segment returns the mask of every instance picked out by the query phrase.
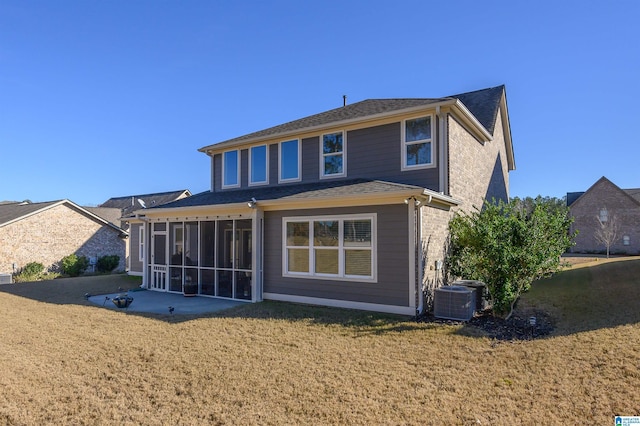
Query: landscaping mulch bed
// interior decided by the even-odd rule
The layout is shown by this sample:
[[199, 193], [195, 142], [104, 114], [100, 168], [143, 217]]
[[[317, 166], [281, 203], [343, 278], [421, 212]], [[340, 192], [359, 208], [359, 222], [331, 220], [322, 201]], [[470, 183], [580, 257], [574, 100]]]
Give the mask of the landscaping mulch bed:
[[[482, 334], [490, 338], [503, 341], [524, 340], [531, 340], [549, 335], [554, 329], [552, 320], [549, 314], [543, 311], [536, 309], [527, 309], [529, 310], [517, 311], [507, 320], [491, 315], [491, 311], [479, 312], [468, 322], [435, 318], [431, 312], [420, 317], [417, 321], [422, 322], [437, 323], [449, 325], [462, 325], [466, 328], [472, 328], [481, 331]], [[530, 317], [535, 317], [535, 325], [531, 325]]]

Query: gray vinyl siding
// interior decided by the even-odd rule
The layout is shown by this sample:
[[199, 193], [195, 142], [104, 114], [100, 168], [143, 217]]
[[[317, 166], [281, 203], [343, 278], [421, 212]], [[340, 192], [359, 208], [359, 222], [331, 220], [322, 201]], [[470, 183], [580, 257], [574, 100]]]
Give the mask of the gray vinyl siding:
[[[438, 191], [438, 168], [402, 171], [402, 157], [401, 124], [398, 122], [389, 124], [350, 131], [347, 135], [347, 169], [349, 178], [367, 178], [416, 185]], [[434, 149], [434, 162], [437, 158], [437, 149]]]
[[[409, 289], [408, 218], [407, 205], [378, 206], [351, 208], [338, 208], [311, 210], [298, 210], [271, 212], [265, 212], [264, 283], [264, 292], [291, 295], [400, 306], [409, 306]], [[282, 217], [354, 214], [377, 213], [377, 273], [378, 279], [376, 283], [283, 277], [282, 264]]]
[[[347, 179], [364, 178], [416, 185], [439, 191], [439, 174], [438, 167], [408, 171], [402, 171], [402, 159], [401, 122], [347, 131], [346, 136], [346, 154], [345, 159], [347, 176], [334, 179]], [[302, 160], [302, 181], [290, 183], [312, 183], [320, 181], [320, 135], [301, 140]], [[278, 143], [273, 143], [268, 146], [269, 186], [278, 185], [279, 174], [278, 163], [279, 148]], [[241, 188], [247, 188], [249, 172], [248, 149], [241, 149]], [[214, 159], [214, 191], [221, 191], [222, 167], [221, 154], [215, 154]], [[433, 161], [437, 163], [438, 156], [437, 147], [435, 145]], [[434, 145], [436, 140], [435, 136], [438, 126], [434, 124]]]
[[129, 255], [129, 272], [134, 272], [143, 273], [143, 265], [139, 258], [139, 230], [142, 224], [138, 223], [134, 223], [130, 225], [129, 236], [129, 242], [130, 246]]

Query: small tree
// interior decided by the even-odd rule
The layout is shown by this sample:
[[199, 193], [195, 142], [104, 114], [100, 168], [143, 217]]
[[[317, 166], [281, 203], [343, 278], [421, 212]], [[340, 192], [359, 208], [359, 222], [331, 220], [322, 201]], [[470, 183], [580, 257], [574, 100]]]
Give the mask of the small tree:
[[569, 228], [572, 221], [566, 208], [561, 209], [554, 203], [547, 202], [543, 199], [536, 199], [529, 208], [522, 208], [522, 204], [517, 200], [507, 203], [502, 201], [485, 202], [484, 207], [481, 211], [477, 210], [469, 214], [458, 214], [450, 222], [450, 242], [447, 269], [449, 275], [483, 281], [487, 286], [495, 314], [510, 317], [514, 306], [520, 295], [529, 288], [533, 281], [553, 273], [561, 268], [561, 256], [573, 243], [573, 235], [569, 235]]
[[606, 214], [602, 214], [596, 218], [598, 224], [594, 233], [594, 237], [598, 243], [603, 244], [606, 249], [606, 257], [609, 258], [610, 254], [610, 249], [617, 238], [619, 230], [619, 226], [615, 215], [610, 215]]

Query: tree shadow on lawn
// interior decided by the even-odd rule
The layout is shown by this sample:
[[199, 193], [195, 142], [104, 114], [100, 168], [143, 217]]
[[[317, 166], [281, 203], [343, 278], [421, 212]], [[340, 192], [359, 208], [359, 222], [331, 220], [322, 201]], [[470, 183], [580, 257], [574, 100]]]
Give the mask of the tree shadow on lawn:
[[[534, 283], [529, 291], [522, 296], [514, 313], [514, 318], [509, 325], [498, 319], [479, 320], [475, 319], [458, 330], [460, 334], [483, 336], [506, 340], [568, 335], [588, 331], [640, 323], [640, 258], [625, 259], [611, 259], [605, 263], [587, 265], [563, 271], [550, 278], [540, 280]], [[531, 327], [528, 319], [532, 316], [536, 316], [536, 327]], [[488, 327], [486, 321], [495, 321]], [[552, 328], [547, 331], [543, 327]]]

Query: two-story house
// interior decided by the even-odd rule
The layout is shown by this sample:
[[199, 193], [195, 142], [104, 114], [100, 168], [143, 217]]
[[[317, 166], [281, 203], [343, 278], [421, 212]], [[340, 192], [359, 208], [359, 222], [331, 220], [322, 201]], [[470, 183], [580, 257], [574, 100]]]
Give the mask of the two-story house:
[[574, 220], [571, 231], [578, 231], [574, 246], [569, 250], [574, 253], [606, 253], [607, 248], [604, 241], [609, 241], [609, 253], [635, 255], [640, 253], [640, 188], [622, 189], [604, 176], [583, 192], [567, 192], [567, 205]]
[[144, 285], [153, 290], [255, 301], [269, 299], [412, 315], [425, 307], [425, 289], [440, 285], [449, 220], [456, 209], [470, 210], [488, 198], [508, 198], [508, 172], [515, 168], [505, 89], [501, 86], [442, 98], [402, 99], [371, 99], [338, 108], [201, 148], [211, 159], [211, 190], [162, 206], [139, 211], [132, 222], [142, 225], [146, 233], [141, 242], [145, 265]]

